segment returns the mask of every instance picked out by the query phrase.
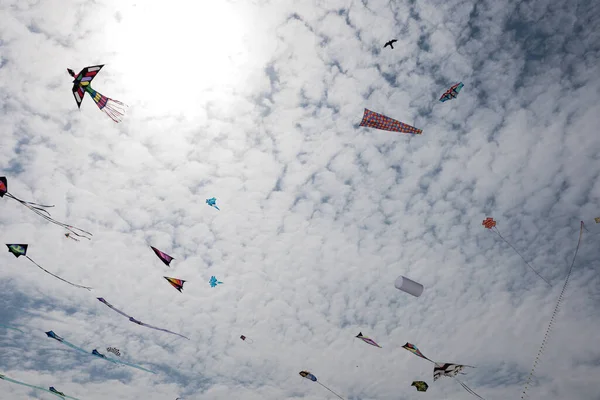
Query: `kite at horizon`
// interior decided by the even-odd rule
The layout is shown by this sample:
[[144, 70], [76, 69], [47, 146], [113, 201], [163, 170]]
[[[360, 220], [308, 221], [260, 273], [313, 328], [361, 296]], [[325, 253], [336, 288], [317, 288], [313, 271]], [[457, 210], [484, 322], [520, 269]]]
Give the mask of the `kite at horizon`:
[[60, 280], [69, 284], [75, 287], [82, 288], [89, 290], [93, 288], [75, 284], [64, 279], [48, 271], [42, 267], [33, 260], [27, 255], [28, 244], [6, 244], [9, 252], [13, 254], [15, 257], [24, 256], [40, 269], [49, 274]]
[[422, 134], [422, 130], [406, 124], [381, 114], [372, 111], [365, 108], [364, 111], [363, 118], [359, 126], [374, 128], [382, 130], [405, 133], [410, 134]]
[[339, 398], [343, 400], [345, 400], [345, 399], [326, 386], [319, 382], [318, 381], [315, 375], [314, 375], [308, 371], [300, 371], [299, 374], [303, 377], [307, 379], [317, 383], [335, 395]]
[[50, 387], [50, 389], [46, 389], [42, 387], [32, 385], [22, 382], [11, 379], [2, 374], [0, 374], [0, 379], [14, 383], [24, 386], [39, 390], [45, 391], [54, 395], [61, 398], [65, 399], [80, 400], [77, 398], [73, 397], [62, 394], [54, 389], [54, 387]]
[[151, 248], [160, 260], [163, 261], [164, 264], [170, 267], [170, 263], [174, 258], [167, 254], [163, 252], [152, 246], [150, 246]]
[[206, 204], [208, 204], [210, 206], [215, 208], [220, 211], [219, 207], [216, 204], [216, 200], [218, 200], [214, 197], [213, 197], [209, 199], [206, 199]]
[[90, 66], [84, 68], [77, 74], [72, 70], [68, 68], [67, 70], [70, 75], [74, 78], [72, 91], [79, 110], [85, 94], [88, 93], [100, 110], [109, 116], [116, 123], [121, 122], [124, 114], [126, 105], [116, 100], [109, 98], [94, 90], [91, 86], [91, 82], [105, 64], [102, 65]]
[[439, 100], [440, 102], [444, 102], [453, 99], [457, 97], [461, 89], [463, 88], [464, 84], [461, 82], [452, 86], [443, 94], [442, 95]]
[[[7, 178], [4, 176], [0, 176], [0, 198], [3, 198], [5, 196], [14, 200], [20, 203], [38, 215], [50, 222], [62, 227], [66, 229], [70, 232], [79, 237], [86, 237], [85, 234], [93, 236], [90, 232], [85, 231], [79, 228], [69, 225], [53, 219], [50, 213], [44, 208], [50, 208], [55, 206], [53, 205], [43, 205], [36, 203], [25, 201], [14, 196], [8, 190]], [[77, 231], [81, 232], [82, 234], [75, 232]]]
[[187, 281], [183, 280], [164, 276], [165, 279], [176, 289], [181, 293], [183, 288], [183, 284]]
[[138, 365], [129, 363], [127, 362], [110, 358], [98, 352], [97, 349], [93, 349], [91, 353], [67, 341], [52, 331], [47, 331], [49, 332], [45, 332], [48, 337], [56, 340], [61, 343], [66, 345], [80, 352], [89, 356], [94, 356], [116, 364], [119, 364], [129, 366], [141, 370], [155, 374], [155, 372], [144, 368]]
[[362, 340], [366, 343], [373, 346], [380, 348], [383, 348], [379, 345], [373, 340], [367, 337], [362, 335], [362, 332], [358, 332], [360, 333], [355, 337]]
[[190, 340], [189, 338], [185, 336], [178, 333], [173, 332], [166, 329], [156, 327], [142, 322], [130, 316], [119, 310], [106, 301], [104, 298], [97, 298], [98, 300], [116, 312], [126, 317], [132, 322], [136, 324], [150, 328], [156, 330], [161, 331], [182, 337], [188, 340]]
[[210, 286], [214, 288], [215, 287], [219, 284], [223, 284], [223, 282], [216, 280], [218, 279], [214, 276], [211, 276], [210, 280], [209, 281]]
[[517, 253], [531, 270], [540, 278], [546, 283], [550, 286], [552, 286], [547, 280], [540, 275], [538, 271], [531, 266], [526, 260], [520, 252], [501, 235], [497, 227], [496, 228], [497, 222], [493, 218], [489, 217], [483, 220], [482, 224], [485, 228], [493, 231], [506, 243]]

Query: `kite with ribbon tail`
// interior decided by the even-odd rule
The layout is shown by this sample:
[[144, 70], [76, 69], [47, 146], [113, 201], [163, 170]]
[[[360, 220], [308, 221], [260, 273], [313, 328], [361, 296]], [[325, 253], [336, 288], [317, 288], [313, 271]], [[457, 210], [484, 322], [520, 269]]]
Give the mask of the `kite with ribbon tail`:
[[299, 374], [303, 377], [317, 383], [341, 399], [344, 400], [344, 398], [339, 395], [329, 388], [318, 381], [315, 375], [314, 375], [308, 371], [300, 371]]
[[546, 279], [541, 276], [537, 270], [532, 267], [518, 250], [501, 235], [497, 227], [496, 228], [497, 222], [493, 218], [489, 217], [482, 221], [482, 225], [487, 229], [492, 230], [507, 244], [518, 254], [529, 268], [540, 278], [546, 283], [550, 286], [552, 286]]
[[6, 244], [10, 253], [12, 253], [15, 257], [24, 256], [40, 269], [58, 279], [75, 287], [82, 288], [89, 290], [93, 289], [92, 288], [79, 285], [75, 284], [64, 279], [50, 272], [42, 267], [29, 257], [26, 253], [27, 253], [28, 245], [26, 244]]
[[91, 86], [91, 82], [105, 64], [102, 65], [90, 66], [84, 68], [76, 75], [73, 70], [67, 69], [68, 73], [74, 78], [72, 90], [74, 97], [79, 109], [83, 100], [85, 93], [89, 94], [100, 110], [109, 116], [116, 123], [121, 122], [124, 114], [126, 105], [116, 100], [109, 98], [94, 90]]
[[124, 365], [138, 369], [147, 372], [155, 374], [155, 372], [144, 368], [138, 365], [115, 359], [106, 356], [98, 352], [97, 349], [93, 349], [91, 353], [67, 341], [52, 331], [47, 331], [49, 332], [45, 332], [48, 337], [56, 340], [61, 343], [66, 345], [80, 352], [89, 356], [94, 356], [105, 360], [114, 364], [119, 364]]
[[53, 219], [50, 214], [46, 209], [54, 207], [54, 205], [46, 205], [25, 201], [14, 196], [8, 190], [7, 178], [3, 176], [0, 176], [0, 198], [7, 197], [13, 199], [48, 221], [64, 228], [73, 234], [79, 237], [85, 237], [90, 239], [84, 235], [94, 236], [89, 232], [85, 231], [79, 228], [69, 225]]
[[581, 222], [578, 243], [564, 284], [556, 304], [548, 326], [542, 342], [529, 375], [520, 399], [524, 399], [534, 373], [536, 367], [540, 360], [541, 355], [543, 352], [548, 341], [556, 316], [560, 310], [560, 306], [564, 298], [565, 293], [569, 283], [570, 277], [572, 273], [578, 251], [580, 247], [583, 231], [585, 229], [583, 220]]
[[64, 393], [57, 391], [53, 386], [48, 389], [43, 388], [43, 387], [31, 385], [26, 383], [15, 380], [9, 378], [4, 375], [0, 374], [0, 380], [2, 380], [14, 383], [20, 385], [28, 387], [33, 389], [45, 391], [63, 399], [67, 399], [78, 400], [77, 398], [65, 395]]
[[416, 355], [421, 358], [425, 359], [434, 364], [434, 369], [433, 376], [435, 381], [442, 376], [447, 376], [452, 377], [469, 393], [481, 399], [484, 399], [476, 393], [461, 381], [456, 378], [456, 374], [457, 375], [462, 372], [465, 367], [474, 368], [474, 367], [467, 365], [456, 364], [448, 363], [441, 364], [434, 361], [426, 357], [416, 346], [412, 344], [407, 342], [403, 347], [405, 349]]

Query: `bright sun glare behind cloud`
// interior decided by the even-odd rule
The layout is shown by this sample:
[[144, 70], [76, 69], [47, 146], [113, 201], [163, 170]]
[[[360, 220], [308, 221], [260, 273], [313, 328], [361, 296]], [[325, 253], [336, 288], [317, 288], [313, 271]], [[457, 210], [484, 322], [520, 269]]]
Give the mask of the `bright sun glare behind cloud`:
[[185, 0], [155, 1], [143, 1], [122, 11], [121, 23], [111, 35], [117, 43], [116, 57], [112, 62], [118, 65], [123, 81], [138, 82], [126, 93], [128, 104], [142, 108], [147, 112], [154, 115], [169, 113], [196, 115], [206, 102], [215, 97], [221, 98], [224, 91], [244, 83], [248, 76], [245, 68], [250, 56], [244, 44], [244, 38], [248, 25], [238, 9], [228, 3], [219, 1], [204, 4], [200, 9], [197, 2]]

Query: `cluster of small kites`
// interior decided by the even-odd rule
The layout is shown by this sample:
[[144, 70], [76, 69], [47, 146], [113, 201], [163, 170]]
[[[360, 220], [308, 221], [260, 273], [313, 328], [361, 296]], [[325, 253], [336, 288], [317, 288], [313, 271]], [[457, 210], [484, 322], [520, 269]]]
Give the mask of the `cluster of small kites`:
[[[120, 122], [127, 106], [119, 101], [107, 97], [92, 89], [91, 82], [104, 65], [88, 66], [76, 74], [70, 69], [66, 70], [74, 78], [72, 91], [78, 108], [81, 106], [85, 93], [89, 94], [101, 111], [105, 112], [114, 122]], [[5, 197], [13, 199], [48, 221], [62, 227], [68, 231], [64, 236], [77, 242], [82, 238], [91, 239], [92, 233], [53, 219], [47, 209], [53, 207], [19, 199], [8, 191], [7, 177], [0, 177], [0, 198]], [[416, 135], [422, 134], [422, 130], [365, 108], [360, 126]], [[449, 363], [438, 363], [428, 358], [413, 344], [407, 342], [403, 348], [424, 360], [433, 363], [433, 381], [443, 376], [454, 378], [467, 392], [479, 398], [481, 397], [456, 377], [467, 368], [474, 368], [468, 365]], [[47, 336], [70, 348], [88, 356], [102, 359], [109, 363], [127, 366], [151, 373], [156, 373], [139, 365], [104, 355], [94, 348], [91, 352], [71, 343], [52, 331], [47, 331]], [[62, 281], [77, 288], [92, 290], [92, 288], [73, 283], [54, 274], [42, 267], [27, 255], [28, 244], [7, 244], [8, 251], [16, 257], [23, 256], [45, 272]], [[418, 298], [423, 292], [423, 285], [403, 276], [399, 276], [395, 282], [395, 287]], [[175, 335], [190, 340], [185, 335], [144, 323], [118, 309], [100, 296], [99, 301], [131, 322], [141, 326]], [[551, 284], [538, 273], [515, 247], [506, 240], [500, 233], [493, 218], [487, 218], [481, 223], [486, 228], [492, 230], [520, 256], [528, 267], [549, 285]], [[14, 380], [0, 374], [0, 379], [35, 389], [42, 390], [64, 399], [79, 400], [63, 393], [52, 387], [47, 389]], [[465, 84], [461, 82], [453, 85], [443, 93], [439, 101], [444, 102], [456, 98]], [[342, 400], [340, 395], [321, 383], [313, 373], [304, 370], [299, 372], [302, 377], [319, 384]], [[168, 267], [174, 258], [155, 247], [150, 246], [158, 258]], [[186, 281], [182, 279], [164, 276], [168, 283], [181, 293]], [[574, 263], [574, 258], [548, 330], [550, 329], [566, 288]], [[424, 381], [414, 381], [411, 385], [419, 392], [426, 392], [430, 386]], [[372, 346], [382, 348], [375, 341], [360, 333], [355, 337]], [[212, 275], [208, 283], [213, 288], [223, 283]], [[105, 350], [120, 358], [121, 354], [119, 348], [109, 347]], [[206, 199], [206, 204], [220, 211], [216, 203], [217, 198]], [[253, 340], [241, 334], [240, 339], [248, 343], [253, 343]], [[581, 221], [578, 249], [584, 227]], [[534, 366], [536, 364], [546, 342], [545, 338]], [[0, 324], [5, 328], [22, 331], [16, 328]], [[533, 373], [532, 369], [527, 386]], [[600, 223], [599, 216], [595, 222]]]

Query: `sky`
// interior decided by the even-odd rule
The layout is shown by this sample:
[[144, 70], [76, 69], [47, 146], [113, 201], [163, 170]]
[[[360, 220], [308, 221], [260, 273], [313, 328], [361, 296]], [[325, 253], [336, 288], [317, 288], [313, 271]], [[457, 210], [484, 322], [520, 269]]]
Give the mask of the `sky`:
[[[599, 272], [600, 201], [600, 5], [592, 0], [472, 1], [343, 1], [239, 0], [211, 2], [171, 1], [2, 0], [0, 8], [0, 176], [7, 176], [9, 192], [24, 200], [53, 205], [52, 217], [94, 233], [92, 240], [70, 241], [62, 230], [6, 196], [0, 200], [1, 243], [28, 243], [28, 256], [51, 273], [94, 290], [77, 289], [43, 272], [25, 258], [0, 253], [0, 323], [23, 331], [0, 328], [0, 374], [35, 386], [52, 387], [78, 399], [219, 400], [336, 399], [332, 393], [297, 374], [306, 369], [346, 400], [472, 399], [451, 377], [433, 381], [431, 364], [401, 348], [408, 341], [434, 361], [472, 365], [458, 378], [485, 399], [520, 399], [571, 265], [583, 220], [585, 225], [570, 282], [524, 398], [551, 400], [600, 400], [600, 281]], [[113, 123], [87, 95], [78, 111], [67, 70], [105, 63], [93, 82], [94, 89], [129, 106], [121, 124]], [[156, 375], [86, 356], [45, 336], [48, 330], [87, 350], [118, 347], [122, 360], [156, 371]], [[359, 126], [365, 107], [424, 130], [415, 136]], [[0, 399], [52, 399], [53, 395], [0, 380]], [[183, 334], [191, 340], [139, 326], [100, 303], [97, 296], [145, 323]], [[424, 293], [417, 298], [396, 289], [393, 282], [401, 274], [424, 285]], [[493, 217], [501, 234], [551, 285], [544, 284], [509, 245], [481, 225], [484, 218]], [[465, 84], [458, 98], [441, 104], [439, 96], [457, 81]], [[154, 255], [152, 245], [174, 257], [169, 268]], [[186, 280], [182, 294], [169, 285], [163, 275]], [[361, 332], [383, 347], [372, 347], [354, 337]], [[420, 394], [410, 383], [425, 380], [430, 390]], [[212, 274], [225, 283], [212, 289], [208, 283]], [[221, 211], [204, 204], [213, 195]], [[395, 38], [394, 50], [382, 45]]]

